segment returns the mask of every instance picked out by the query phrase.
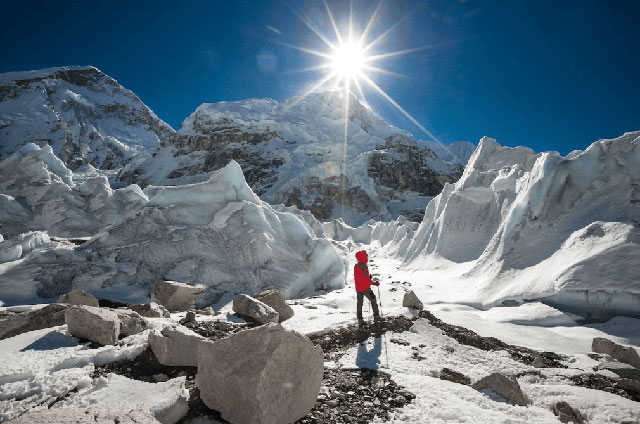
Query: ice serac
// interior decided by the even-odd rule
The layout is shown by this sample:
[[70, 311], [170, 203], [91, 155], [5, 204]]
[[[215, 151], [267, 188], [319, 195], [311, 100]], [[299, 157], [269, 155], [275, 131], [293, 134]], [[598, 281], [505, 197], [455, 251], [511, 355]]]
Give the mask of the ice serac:
[[126, 160], [138, 153], [154, 150], [161, 141], [171, 136], [175, 132], [154, 114], [135, 94], [121, 86], [117, 81], [93, 67], [59, 67], [32, 71], [4, 73], [0, 75], [0, 159], [4, 159], [31, 141], [40, 146], [50, 145], [56, 155], [72, 170], [87, 163], [102, 169], [113, 169], [121, 167]]
[[235, 102], [205, 103], [186, 119], [176, 135], [162, 144], [153, 155], [142, 155], [128, 162], [119, 175], [120, 180], [129, 183], [164, 185], [175, 185], [206, 180], [212, 171], [222, 168], [232, 159], [239, 163], [251, 188], [264, 200], [272, 204], [292, 205], [312, 212], [315, 217], [324, 221], [340, 217], [349, 225], [359, 225], [371, 218], [390, 220], [402, 215], [416, 221], [420, 220], [427, 200], [440, 192], [444, 183], [456, 181], [468, 159], [469, 143], [456, 145], [456, 153], [437, 143], [416, 140], [409, 134], [387, 124], [354, 98], [350, 97], [346, 144], [344, 144], [345, 124], [345, 101], [338, 92], [312, 93], [304, 98], [293, 98], [281, 103], [268, 99], [252, 99]]
[[74, 173], [54, 154], [52, 147], [47, 145], [41, 148], [30, 142], [0, 162], [0, 231], [7, 239], [36, 231], [46, 231], [49, 235], [59, 237], [83, 237], [92, 236], [103, 228], [121, 221], [129, 213], [136, 210], [148, 200], [137, 185], [115, 190], [111, 189], [107, 178], [103, 176], [92, 177], [79, 184], [73, 182]]
[[564, 158], [555, 152], [536, 153], [524, 147], [511, 148], [499, 145], [494, 139], [482, 138], [458, 183], [445, 185], [443, 192], [428, 204], [424, 217], [407, 251], [406, 260], [416, 267], [427, 258], [445, 259], [455, 263], [470, 262], [466, 276], [473, 283], [460, 300], [485, 305], [495, 305], [507, 299], [522, 300], [540, 299], [553, 306], [576, 313], [590, 320], [601, 320], [619, 314], [640, 316], [640, 215], [640, 130], [617, 138], [597, 141], [584, 151], [576, 151]]
[[96, 296], [131, 303], [147, 302], [154, 280], [166, 280], [196, 282], [205, 286], [205, 291], [196, 298], [196, 307], [206, 306], [221, 299], [226, 294], [257, 293], [266, 288], [278, 288], [285, 297], [297, 296], [317, 290], [343, 287], [345, 271], [342, 262], [335, 249], [328, 240], [315, 237], [307, 225], [293, 214], [276, 211], [256, 196], [246, 183], [239, 165], [233, 161], [203, 182], [184, 186], [148, 187], [144, 194], [148, 199], [138, 211], [106, 229], [87, 242], [73, 249], [61, 248], [46, 251], [0, 275], [0, 283], [4, 288], [2, 300], [8, 304], [34, 303], [33, 294], [8, 289], [16, 284], [15, 276], [30, 275], [37, 283], [36, 296], [48, 299], [78, 287]]

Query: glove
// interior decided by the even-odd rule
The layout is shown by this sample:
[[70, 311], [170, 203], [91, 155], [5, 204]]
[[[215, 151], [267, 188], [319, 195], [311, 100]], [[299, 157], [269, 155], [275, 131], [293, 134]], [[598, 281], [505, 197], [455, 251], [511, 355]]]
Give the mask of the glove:
[[375, 286], [379, 286], [380, 284], [380, 282], [379, 281], [374, 281], [373, 283]]

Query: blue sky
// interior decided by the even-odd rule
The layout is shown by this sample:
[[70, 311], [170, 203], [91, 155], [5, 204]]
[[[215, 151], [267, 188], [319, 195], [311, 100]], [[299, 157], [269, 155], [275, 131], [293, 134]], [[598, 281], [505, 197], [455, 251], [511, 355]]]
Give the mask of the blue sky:
[[[370, 74], [377, 84], [445, 144], [457, 140], [476, 141], [485, 134], [507, 145], [525, 145], [537, 150], [556, 150], [564, 154], [575, 149], [583, 149], [598, 138], [611, 138], [640, 128], [640, 44], [640, 1], [426, 1], [385, 1], [371, 33], [375, 37], [409, 14], [407, 18], [375, 47], [377, 53], [428, 46], [422, 50], [379, 61], [377, 65], [402, 76]], [[317, 49], [326, 47], [296, 15], [308, 16], [321, 31], [333, 40], [334, 36], [322, 1], [213, 1], [41, 2], [27, 0], [3, 4], [0, 20], [0, 72], [68, 65], [94, 65], [133, 91], [164, 120], [175, 128], [201, 103], [259, 97], [281, 100], [300, 94], [323, 74], [319, 72], [295, 73], [291, 72], [319, 63], [316, 57], [281, 44], [286, 43]], [[372, 108], [387, 121], [426, 140], [428, 136], [374, 92], [365, 88], [365, 95]], [[377, 1], [352, 1], [354, 27], [362, 29], [376, 7]], [[348, 22], [349, 2], [328, 0], [340, 28]]]

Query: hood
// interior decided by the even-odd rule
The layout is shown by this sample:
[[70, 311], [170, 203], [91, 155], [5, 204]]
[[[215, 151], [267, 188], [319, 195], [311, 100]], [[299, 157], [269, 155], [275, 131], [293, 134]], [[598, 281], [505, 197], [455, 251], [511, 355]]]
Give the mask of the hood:
[[362, 250], [363, 251], [357, 251], [355, 255], [358, 262], [367, 263], [368, 261], [368, 259], [366, 251]]

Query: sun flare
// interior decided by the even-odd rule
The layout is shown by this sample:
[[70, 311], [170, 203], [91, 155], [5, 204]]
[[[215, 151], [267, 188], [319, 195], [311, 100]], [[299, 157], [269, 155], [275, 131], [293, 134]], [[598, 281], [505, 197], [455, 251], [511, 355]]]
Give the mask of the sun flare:
[[340, 44], [334, 51], [330, 61], [331, 69], [342, 79], [350, 79], [358, 77], [363, 72], [367, 59], [363, 48], [355, 42], [349, 39], [348, 41]]

